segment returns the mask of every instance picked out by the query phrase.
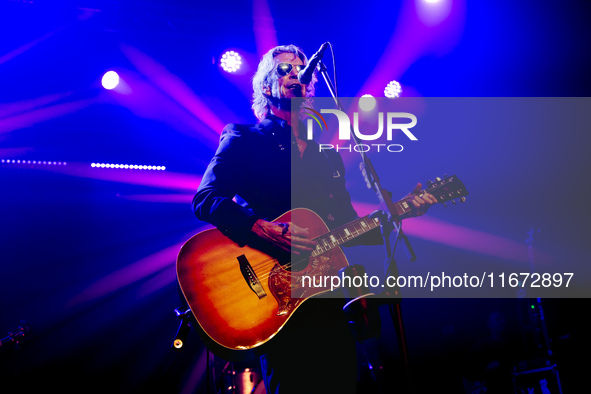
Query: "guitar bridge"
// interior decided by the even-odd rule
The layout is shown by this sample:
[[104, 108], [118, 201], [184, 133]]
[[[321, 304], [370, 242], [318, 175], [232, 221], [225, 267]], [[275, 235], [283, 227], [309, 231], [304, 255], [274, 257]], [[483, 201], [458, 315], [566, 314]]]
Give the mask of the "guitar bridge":
[[237, 257], [242, 275], [253, 292], [261, 299], [267, 295], [262, 286], [256, 274], [247, 259], [245, 255], [242, 255]]

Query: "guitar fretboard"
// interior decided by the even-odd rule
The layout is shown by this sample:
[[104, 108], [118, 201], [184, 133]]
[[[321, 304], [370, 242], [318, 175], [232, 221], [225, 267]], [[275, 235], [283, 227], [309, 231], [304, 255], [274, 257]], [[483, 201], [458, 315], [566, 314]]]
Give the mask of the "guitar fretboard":
[[315, 249], [312, 253], [313, 258], [317, 256], [341, 245], [379, 226], [380, 224], [378, 217], [373, 219], [368, 216], [365, 216], [333, 230], [314, 239], [316, 241], [317, 245]]
[[[331, 231], [314, 239], [317, 244], [316, 249], [312, 252], [312, 256], [315, 257], [336, 247], [340, 246], [349, 241], [379, 226], [380, 222], [378, 218], [370, 218], [369, 215], [358, 219]], [[405, 199], [395, 202], [394, 206], [397, 212], [398, 216], [402, 219], [406, 214], [412, 210], [411, 204]], [[419, 195], [423, 195], [424, 191], [421, 191]]]
[[[314, 239], [317, 245], [311, 256], [315, 257], [330, 250], [340, 246], [349, 241], [379, 226], [380, 222], [378, 218], [370, 218], [369, 215], [346, 224]], [[462, 197], [468, 194], [462, 182], [455, 175], [442, 180], [437, 177], [437, 182], [431, 182], [426, 190], [422, 190], [414, 195], [422, 197], [426, 191], [433, 195], [439, 203], [443, 203], [452, 199]], [[408, 216], [407, 214], [413, 210], [414, 206], [411, 202], [412, 194], [392, 204], [399, 219], [403, 219]]]

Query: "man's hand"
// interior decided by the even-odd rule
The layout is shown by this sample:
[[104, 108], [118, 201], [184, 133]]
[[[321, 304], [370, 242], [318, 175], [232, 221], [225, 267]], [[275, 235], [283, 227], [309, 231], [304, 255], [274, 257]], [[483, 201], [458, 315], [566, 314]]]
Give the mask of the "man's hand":
[[410, 215], [410, 217], [414, 217], [423, 215], [432, 205], [437, 203], [437, 199], [431, 194], [426, 192], [419, 197], [418, 193], [422, 190], [422, 184], [418, 183], [411, 193], [404, 197], [413, 204], [415, 208], [413, 210]]
[[316, 246], [316, 242], [312, 241], [309, 237], [307, 229], [301, 228], [290, 222], [286, 223], [269, 222], [261, 219], [258, 219], [251, 229], [256, 235], [283, 250], [296, 254], [309, 253], [313, 251]]

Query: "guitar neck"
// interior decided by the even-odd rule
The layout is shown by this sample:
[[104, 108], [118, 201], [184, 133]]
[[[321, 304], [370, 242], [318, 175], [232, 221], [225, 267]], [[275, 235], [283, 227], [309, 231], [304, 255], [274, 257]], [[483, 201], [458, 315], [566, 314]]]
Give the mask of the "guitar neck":
[[[378, 218], [371, 218], [367, 215], [348, 223], [314, 239], [317, 243], [317, 247], [312, 254], [313, 258], [334, 248], [339, 246], [380, 226], [380, 222]], [[410, 203], [404, 199], [394, 203], [394, 206], [398, 215], [401, 219], [412, 210]]]
[[379, 226], [380, 223], [378, 218], [370, 219], [368, 215], [364, 217], [359, 218], [345, 225], [335, 229], [314, 239], [317, 244], [316, 249], [312, 252], [312, 256], [315, 257], [319, 255], [343, 244]]
[[[455, 204], [454, 199], [458, 198], [460, 202], [464, 202], [465, 196], [469, 194], [462, 182], [454, 175], [443, 179], [437, 178], [435, 182], [428, 182], [426, 189], [408, 196], [396, 202], [391, 205], [400, 219], [405, 219], [413, 209], [414, 205], [410, 202], [414, 194], [421, 197], [427, 192], [434, 196], [438, 203], [445, 204], [448, 200]], [[314, 257], [343, 244], [379, 226], [380, 222], [378, 218], [370, 218], [369, 215], [358, 219], [314, 239], [317, 243], [317, 247], [312, 254]]]

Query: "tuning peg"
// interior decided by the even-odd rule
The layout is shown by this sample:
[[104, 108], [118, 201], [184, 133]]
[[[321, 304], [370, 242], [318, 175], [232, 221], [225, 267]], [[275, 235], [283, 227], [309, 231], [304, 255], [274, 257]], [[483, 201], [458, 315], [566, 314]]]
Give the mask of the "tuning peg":
[[445, 203], [443, 203], [443, 205], [446, 209], [447, 208], [447, 204]]
[[436, 177], [435, 180], [436, 181], [438, 182], [442, 180], [441, 179], [440, 177]]
[[462, 203], [466, 201], [466, 198], [465, 197], [461, 197], [460, 200], [461, 204]]
[[455, 206], [456, 204], [456, 200], [451, 200], [451, 201]]
[[433, 184], [433, 181], [429, 180], [428, 180], [426, 184], [427, 186], [428, 187]]

